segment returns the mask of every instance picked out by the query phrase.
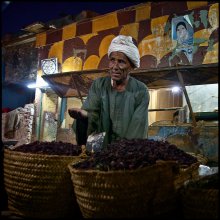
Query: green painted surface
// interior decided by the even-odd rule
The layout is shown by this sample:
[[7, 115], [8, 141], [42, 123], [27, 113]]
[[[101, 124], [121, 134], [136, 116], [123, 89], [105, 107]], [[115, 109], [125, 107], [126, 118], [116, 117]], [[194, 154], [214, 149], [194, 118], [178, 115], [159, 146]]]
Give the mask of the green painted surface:
[[206, 29], [208, 25], [208, 19], [207, 14], [208, 16], [208, 11], [206, 10], [201, 10], [200, 12], [200, 16], [201, 22], [204, 26]]

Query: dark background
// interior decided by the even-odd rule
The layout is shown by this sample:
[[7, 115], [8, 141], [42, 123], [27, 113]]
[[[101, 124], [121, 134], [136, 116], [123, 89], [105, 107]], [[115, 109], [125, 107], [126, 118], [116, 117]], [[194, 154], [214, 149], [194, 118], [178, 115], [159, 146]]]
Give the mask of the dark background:
[[2, 35], [9, 33], [15, 33], [27, 26], [33, 23], [38, 22], [46, 22], [50, 20], [58, 19], [67, 15], [78, 15], [81, 11], [86, 10], [94, 11], [100, 14], [100, 15], [115, 11], [121, 9], [142, 3], [144, 2], [105, 2], [104, 0], [99, 2], [87, 2], [83, 1], [75, 2], [62, 2], [58, 1], [52, 2], [18, 2], [14, 2], [6, 1], [2, 2]]

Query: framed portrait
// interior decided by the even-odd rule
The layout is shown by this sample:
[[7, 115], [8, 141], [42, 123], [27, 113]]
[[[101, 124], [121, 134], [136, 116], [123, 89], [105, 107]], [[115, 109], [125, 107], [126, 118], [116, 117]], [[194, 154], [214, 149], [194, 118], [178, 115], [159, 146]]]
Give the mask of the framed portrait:
[[192, 64], [193, 56], [193, 41], [194, 43], [193, 35], [194, 33], [192, 25], [188, 16], [189, 15], [187, 15], [178, 17], [172, 19], [172, 39], [178, 42], [177, 43], [175, 50], [175, 53], [184, 54], [187, 58], [190, 64], [191, 62]]
[[172, 39], [178, 41], [180, 44], [183, 43], [190, 45], [193, 45], [193, 36], [194, 32], [193, 27], [190, 20], [188, 15], [183, 16], [177, 17], [172, 19]]

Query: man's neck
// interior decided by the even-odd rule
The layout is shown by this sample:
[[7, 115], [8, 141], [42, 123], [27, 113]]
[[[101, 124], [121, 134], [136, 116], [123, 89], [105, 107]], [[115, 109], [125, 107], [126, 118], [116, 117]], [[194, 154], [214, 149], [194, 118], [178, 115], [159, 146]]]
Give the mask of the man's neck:
[[129, 77], [129, 76], [122, 82], [111, 80], [111, 84], [113, 88], [114, 89], [119, 92], [121, 92], [125, 90], [128, 83]]

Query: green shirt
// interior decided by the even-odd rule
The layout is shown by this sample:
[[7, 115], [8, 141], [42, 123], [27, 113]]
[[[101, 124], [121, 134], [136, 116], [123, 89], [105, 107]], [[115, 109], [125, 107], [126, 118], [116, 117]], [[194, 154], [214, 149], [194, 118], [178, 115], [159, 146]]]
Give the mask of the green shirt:
[[83, 104], [82, 108], [88, 112], [88, 124], [87, 135], [90, 135], [92, 133], [99, 133], [105, 131], [106, 135], [105, 144], [110, 143], [115, 140], [123, 138], [131, 139], [136, 138], [147, 138], [148, 122], [148, 115], [149, 93], [147, 88], [145, 84], [139, 81], [132, 77], [130, 77], [127, 85], [125, 91], [119, 92], [113, 89], [111, 85], [111, 77], [102, 77], [95, 80], [92, 85], [89, 91], [88, 97]]

